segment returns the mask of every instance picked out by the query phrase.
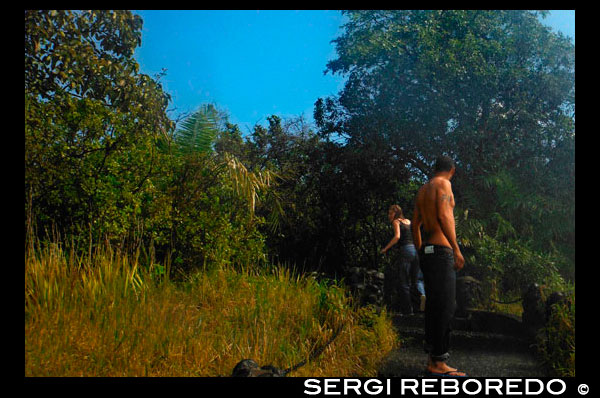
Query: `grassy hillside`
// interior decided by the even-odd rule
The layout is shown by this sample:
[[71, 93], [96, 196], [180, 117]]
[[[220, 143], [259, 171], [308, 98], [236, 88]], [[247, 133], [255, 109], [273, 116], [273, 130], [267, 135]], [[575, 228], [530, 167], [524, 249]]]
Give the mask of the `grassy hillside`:
[[240, 359], [252, 358], [262, 365], [270, 364], [284, 369], [306, 358], [313, 349], [328, 340], [337, 326], [343, 323], [345, 327], [335, 340], [318, 358], [297, 370], [290, 376], [375, 376], [379, 360], [395, 346], [397, 338], [386, 314], [376, 314], [368, 309], [354, 307], [342, 286], [320, 282], [292, 274], [280, 268], [259, 272], [240, 272], [226, 267], [192, 275], [183, 282], [173, 282], [159, 275], [160, 265], [141, 267], [137, 260], [108, 247], [98, 249], [90, 255], [78, 256], [61, 248], [59, 244], [36, 244], [36, 248], [30, 247], [25, 256], [25, 376], [227, 376]]

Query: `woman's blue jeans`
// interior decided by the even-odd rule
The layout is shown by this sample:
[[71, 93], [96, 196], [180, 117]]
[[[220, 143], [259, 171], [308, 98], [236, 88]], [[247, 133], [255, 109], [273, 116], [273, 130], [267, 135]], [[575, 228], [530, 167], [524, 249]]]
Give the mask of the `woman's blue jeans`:
[[[416, 249], [414, 245], [408, 244], [399, 247], [396, 254], [390, 263], [384, 270], [384, 296], [385, 302], [390, 310], [404, 314], [409, 314], [413, 313], [413, 301], [417, 302], [421, 295], [425, 294], [422, 274], [419, 265], [419, 257]], [[417, 300], [413, 300], [416, 296]]]
[[[426, 297], [427, 297], [425, 312], [425, 338], [424, 347], [434, 361], [447, 361], [449, 357], [448, 351], [450, 342], [451, 323], [456, 307], [456, 272], [454, 268], [454, 257], [452, 249], [441, 246], [435, 246], [431, 249], [425, 250], [429, 245], [424, 245], [419, 253], [420, 265], [424, 277]], [[434, 253], [426, 253], [432, 251]]]

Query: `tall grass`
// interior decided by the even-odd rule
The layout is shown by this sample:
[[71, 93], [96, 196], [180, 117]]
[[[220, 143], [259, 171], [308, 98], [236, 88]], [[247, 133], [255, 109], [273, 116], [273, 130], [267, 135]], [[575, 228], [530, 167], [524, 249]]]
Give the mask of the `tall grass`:
[[280, 266], [263, 272], [237, 271], [226, 267], [192, 275], [183, 283], [157, 277], [157, 264], [142, 266], [136, 258], [104, 245], [79, 256], [59, 243], [35, 243], [28, 246], [25, 256], [25, 375], [33, 376], [228, 376], [237, 362], [250, 357], [262, 365], [271, 364], [285, 369], [306, 358], [312, 350], [327, 341], [338, 325], [344, 324], [342, 331], [320, 356], [289, 376], [376, 376], [378, 363], [396, 345], [397, 337], [386, 314], [375, 314], [366, 309], [356, 309], [343, 288], [335, 283], [327, 284], [293, 274]]

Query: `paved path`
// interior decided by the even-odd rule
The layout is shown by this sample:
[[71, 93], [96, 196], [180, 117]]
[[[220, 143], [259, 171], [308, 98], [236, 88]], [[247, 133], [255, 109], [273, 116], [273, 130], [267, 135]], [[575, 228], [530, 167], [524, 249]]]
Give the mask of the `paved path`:
[[[475, 332], [464, 330], [453, 330], [451, 337], [451, 343], [449, 365], [465, 372], [471, 377], [546, 377], [550, 375], [536, 357], [534, 350], [528, 343], [518, 337], [485, 332]], [[392, 352], [383, 362], [378, 377], [421, 377], [426, 376], [424, 371], [427, 361], [427, 357], [422, 348], [423, 334], [423, 313], [408, 317], [393, 316], [393, 320], [402, 341], [400, 347]], [[455, 328], [460, 328], [458, 321]]]

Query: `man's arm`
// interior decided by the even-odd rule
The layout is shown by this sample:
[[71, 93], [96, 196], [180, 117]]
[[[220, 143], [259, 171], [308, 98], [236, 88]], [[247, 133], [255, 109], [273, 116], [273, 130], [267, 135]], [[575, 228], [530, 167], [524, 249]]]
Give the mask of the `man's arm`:
[[438, 218], [442, 231], [449, 242], [453, 250], [455, 259], [455, 267], [458, 271], [464, 266], [464, 259], [458, 246], [456, 237], [454, 213], [454, 206], [455, 204], [450, 181], [445, 180], [440, 183], [437, 192], [436, 202]]

